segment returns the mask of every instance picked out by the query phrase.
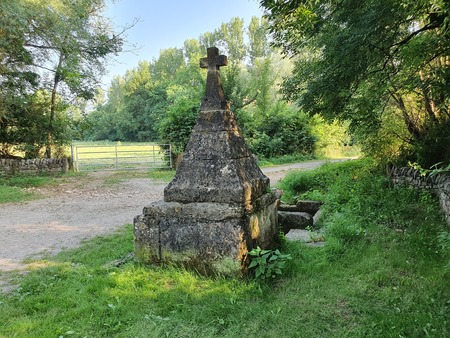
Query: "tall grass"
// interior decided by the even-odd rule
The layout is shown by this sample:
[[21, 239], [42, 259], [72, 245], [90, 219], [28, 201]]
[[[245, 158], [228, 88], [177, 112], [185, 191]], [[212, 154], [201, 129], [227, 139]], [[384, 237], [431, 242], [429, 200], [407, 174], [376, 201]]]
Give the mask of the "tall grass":
[[388, 181], [366, 161], [332, 164], [308, 174], [310, 184], [290, 194], [307, 194], [312, 191], [323, 198], [326, 213], [322, 225], [326, 232], [326, 247], [310, 248], [299, 242], [283, 242], [281, 251], [292, 256], [282, 278], [270, 284], [259, 284], [251, 280], [239, 280], [198, 276], [195, 272], [170, 267], [140, 266], [125, 257], [133, 250], [132, 226], [125, 226], [119, 233], [87, 242], [81, 248], [64, 252], [41, 263], [47, 266], [37, 268], [19, 280], [19, 288], [14, 292], [0, 295], [0, 337], [272, 337], [449, 337], [449, 300], [450, 291], [448, 263], [450, 246], [447, 229], [434, 197], [411, 189], [391, 187]]

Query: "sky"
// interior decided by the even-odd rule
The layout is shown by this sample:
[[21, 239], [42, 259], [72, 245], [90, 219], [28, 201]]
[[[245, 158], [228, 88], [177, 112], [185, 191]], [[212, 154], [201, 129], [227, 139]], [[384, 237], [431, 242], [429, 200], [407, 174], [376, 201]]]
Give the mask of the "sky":
[[[125, 74], [126, 70], [135, 68], [140, 60], [146, 60], [151, 61], [158, 58], [160, 50], [173, 47], [182, 48], [185, 40], [192, 38], [196, 39], [205, 32], [211, 32], [217, 28], [223, 23], [228, 22], [234, 17], [244, 18], [244, 26], [248, 25], [253, 16], [261, 17], [263, 13], [258, 0], [132, 0], [120, 0], [112, 3], [108, 1], [108, 7], [104, 15], [111, 19], [114, 25], [121, 27], [132, 23], [136, 18], [140, 21], [125, 34], [128, 44], [135, 45], [139, 49], [126, 53], [122, 53], [116, 58], [118, 62], [111, 63], [108, 67], [109, 72], [104, 77], [102, 81], [107, 87], [114, 76]], [[124, 49], [131, 49], [126, 45]]]

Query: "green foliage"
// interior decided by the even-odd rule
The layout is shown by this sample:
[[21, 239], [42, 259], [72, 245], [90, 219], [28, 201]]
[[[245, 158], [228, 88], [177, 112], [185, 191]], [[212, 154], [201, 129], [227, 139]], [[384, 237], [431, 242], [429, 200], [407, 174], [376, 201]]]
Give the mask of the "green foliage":
[[413, 154], [416, 154], [417, 162], [421, 164], [425, 168], [430, 168], [435, 164], [439, 162], [443, 165], [450, 165], [450, 117], [438, 124], [432, 125], [429, 128], [426, 134], [419, 140], [414, 143], [411, 150]]
[[104, 0], [82, 1], [75, 2], [58, 0], [45, 1], [20, 0], [14, 1], [1, 1], [0, 6], [4, 19], [0, 25], [0, 83], [1, 90], [0, 119], [0, 143], [4, 145], [2, 153], [11, 145], [22, 145], [27, 156], [37, 156], [45, 143], [47, 157], [51, 157], [54, 147], [68, 142], [68, 127], [70, 118], [67, 112], [67, 105], [76, 99], [80, 102], [91, 99], [100, 80], [105, 60], [109, 54], [120, 52], [123, 42], [120, 34], [114, 34], [100, 13], [104, 5]]
[[269, 42], [267, 39], [268, 23], [265, 18], [261, 18], [253, 17], [250, 23], [248, 28], [249, 32], [249, 48], [249, 56], [252, 63], [259, 58], [264, 58], [270, 54]]
[[224, 46], [229, 57], [232, 63], [238, 63], [242, 62], [246, 54], [246, 47], [244, 41], [244, 20], [240, 18], [236, 17], [231, 19], [229, 23], [222, 23], [221, 27], [216, 33]]
[[155, 83], [150, 71], [150, 63], [145, 61], [141, 61], [137, 68], [127, 71], [124, 77], [116, 77], [112, 82], [108, 92], [108, 102], [103, 102], [102, 97], [103, 93], [99, 93], [97, 98], [98, 102], [96, 109], [87, 116], [87, 121], [90, 126], [84, 133], [84, 139], [95, 140], [126, 141], [138, 142], [159, 141], [158, 123], [168, 107], [166, 85], [158, 82]]
[[[89, 114], [88, 121], [91, 127], [86, 131], [85, 139], [107, 139], [113, 141], [146, 141], [150, 140], [174, 143], [175, 152], [183, 151], [189, 139], [190, 133], [198, 115], [199, 107], [204, 90], [206, 72], [199, 67], [199, 59], [205, 56], [207, 46], [217, 45], [222, 53], [228, 55], [229, 62], [227, 67], [221, 67], [221, 78], [226, 98], [231, 102], [231, 109], [236, 115], [242, 131], [252, 151], [260, 157], [271, 157], [289, 154], [297, 154], [310, 155], [314, 150], [315, 138], [312, 134], [310, 120], [294, 106], [283, 102], [278, 92], [278, 85], [282, 78], [290, 72], [292, 61], [284, 59], [274, 50], [269, 47], [269, 41], [266, 30], [267, 24], [265, 19], [253, 18], [248, 28], [245, 30], [243, 19], [234, 18], [229, 22], [223, 24], [213, 32], [203, 34], [198, 40], [190, 39], [185, 41], [183, 48], [172, 48], [161, 51], [159, 58], [149, 62], [143, 62], [135, 69], [128, 71], [125, 76], [114, 79], [109, 90], [107, 103], [100, 101], [95, 111]], [[248, 45], [245, 44], [245, 33], [248, 38]]]
[[415, 169], [419, 171], [421, 176], [425, 176], [430, 175], [428, 176], [433, 176], [440, 173], [449, 173], [450, 171], [450, 164], [446, 166], [441, 162], [435, 164], [430, 167], [430, 169], [425, 169], [416, 163], [413, 163], [409, 162], [408, 165]]
[[200, 109], [200, 100], [198, 95], [184, 92], [182, 89], [177, 88], [172, 94], [173, 101], [171, 105], [167, 108], [165, 116], [161, 121], [159, 127], [160, 138], [163, 142], [172, 144], [175, 153], [183, 152], [189, 140], [193, 128], [198, 117]]
[[268, 167], [278, 165], [294, 163], [299, 162], [303, 162], [314, 159], [314, 155], [306, 155], [297, 154], [293, 155], [286, 155], [278, 157], [270, 158], [266, 158], [258, 159], [258, 165], [261, 167]]
[[[345, 161], [337, 163], [328, 163], [312, 171], [292, 171], [286, 175], [286, 177], [277, 185], [284, 191], [283, 198], [284, 199], [289, 202], [294, 202], [299, 199], [303, 198], [304, 194], [309, 194], [314, 193], [317, 199], [324, 202], [327, 197], [327, 194], [331, 186], [335, 189], [333, 185], [335, 181], [344, 177], [348, 178], [349, 182], [351, 183], [353, 179], [357, 179], [360, 175], [364, 175], [369, 165], [373, 163], [370, 159], [365, 159], [363, 160], [359, 160]], [[350, 187], [347, 194], [352, 194], [354, 190]], [[347, 187], [345, 187], [344, 192], [346, 191]]]
[[315, 154], [320, 158], [329, 158], [333, 159], [345, 157], [357, 157], [360, 153], [360, 148], [355, 145], [349, 133], [347, 122], [340, 122], [337, 120], [332, 121], [331, 123], [327, 123], [320, 115], [314, 115], [312, 119], [312, 133], [317, 139], [315, 146], [316, 148]]
[[256, 154], [265, 158], [276, 157], [291, 154], [313, 154], [316, 140], [312, 133], [311, 124], [306, 115], [293, 109], [286, 104], [278, 101], [268, 112], [261, 116], [257, 116], [251, 126], [247, 124], [246, 129], [247, 141], [251, 150]]
[[[0, 144], [4, 144], [0, 148], [0, 153], [8, 154], [8, 148], [13, 147], [18, 151], [22, 151], [25, 158], [37, 158], [42, 156], [41, 150], [47, 143], [48, 137], [47, 133], [43, 132], [43, 127], [50, 122], [46, 113], [48, 105], [50, 104], [50, 93], [43, 91], [36, 91], [34, 94], [26, 95], [9, 103], [8, 108], [9, 112], [0, 122]], [[55, 115], [52, 126], [54, 140], [53, 142], [55, 146], [60, 146], [69, 142], [71, 136], [69, 132], [70, 123], [66, 111], [66, 105], [59, 101], [58, 103], [58, 113]]]
[[436, 199], [426, 192], [409, 188], [392, 188], [387, 178], [367, 160], [359, 160], [335, 164], [329, 164], [309, 172], [301, 172], [289, 174], [287, 178], [281, 182], [280, 186], [288, 196], [307, 196], [313, 192], [324, 202], [323, 210], [327, 216], [322, 223], [325, 228], [327, 239], [332, 236], [332, 251], [339, 247], [364, 240], [365, 242], [374, 240], [373, 236], [383, 236], [387, 233], [397, 231], [408, 237], [409, 245], [414, 246], [417, 254], [433, 255], [439, 252], [449, 259], [446, 253], [437, 249], [438, 238], [445, 228], [440, 228], [445, 224], [442, 213], [438, 211], [439, 207]]
[[292, 75], [286, 81], [283, 90], [288, 98], [299, 103], [303, 110], [312, 114], [319, 113], [330, 120], [337, 118], [343, 121], [350, 121], [350, 127], [357, 141], [374, 155], [395, 159], [400, 155], [426, 166], [438, 162], [448, 162], [448, 154], [443, 148], [448, 148], [449, 86], [450, 66], [449, 61], [449, 26], [450, 8], [447, 1], [437, 0], [397, 0], [365, 1], [357, 3], [353, 0], [336, 1], [332, 0], [310, 1], [298, 0], [289, 2], [262, 0], [261, 4], [268, 12], [267, 16], [275, 44], [283, 49], [286, 54], [296, 59], [296, 66]]
[[275, 278], [282, 275], [282, 271], [284, 268], [287, 261], [292, 259], [291, 255], [287, 254], [282, 254], [278, 249], [274, 250], [263, 250], [259, 247], [253, 249], [248, 253], [251, 257], [251, 261], [248, 267], [249, 269], [254, 271], [256, 279], [260, 279], [263, 280], [268, 279]]

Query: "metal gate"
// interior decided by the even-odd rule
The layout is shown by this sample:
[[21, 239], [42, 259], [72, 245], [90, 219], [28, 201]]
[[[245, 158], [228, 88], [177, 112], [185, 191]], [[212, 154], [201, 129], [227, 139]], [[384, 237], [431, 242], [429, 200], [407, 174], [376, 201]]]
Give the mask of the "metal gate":
[[123, 145], [119, 144], [109, 145], [81, 145], [73, 144], [71, 148], [71, 152], [74, 170], [78, 172], [85, 171], [118, 170], [158, 169], [168, 168], [172, 168], [171, 144], [167, 144]]

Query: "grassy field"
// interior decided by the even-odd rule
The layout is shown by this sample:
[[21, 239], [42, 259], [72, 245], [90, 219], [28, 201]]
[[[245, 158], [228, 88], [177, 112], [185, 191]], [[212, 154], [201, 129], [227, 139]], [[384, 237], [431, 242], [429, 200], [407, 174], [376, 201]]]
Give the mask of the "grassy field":
[[450, 275], [450, 237], [435, 198], [428, 194], [405, 188], [392, 188], [388, 180], [365, 161], [327, 165], [312, 172], [298, 185], [301, 174], [290, 174], [281, 184], [293, 197], [314, 195], [326, 203], [322, 226], [325, 232], [326, 244], [324, 248], [310, 248], [301, 243], [283, 241], [280, 250], [293, 256], [281, 277], [267, 284], [263, 282], [199, 276], [194, 272], [172, 267], [142, 266], [134, 263], [128, 254], [133, 251], [132, 228], [129, 224], [116, 234], [91, 240], [78, 249], [67, 251], [43, 261], [27, 275], [16, 275], [17, 289], [7, 294], [0, 294], [0, 337], [303, 337], [449, 337]]

